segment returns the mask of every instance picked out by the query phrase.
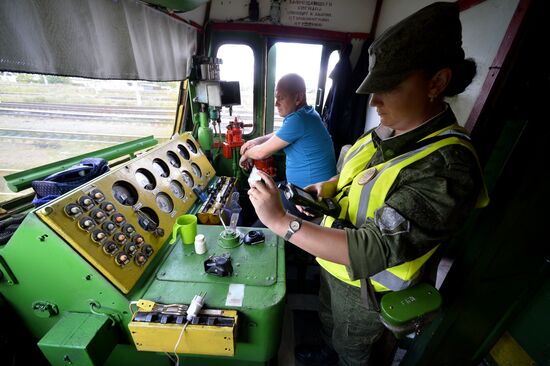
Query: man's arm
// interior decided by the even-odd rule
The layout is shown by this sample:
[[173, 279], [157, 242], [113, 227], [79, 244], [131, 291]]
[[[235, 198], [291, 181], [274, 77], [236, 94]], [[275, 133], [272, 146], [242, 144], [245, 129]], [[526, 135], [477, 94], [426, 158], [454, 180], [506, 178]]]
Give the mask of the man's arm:
[[273, 131], [272, 133], [262, 136], [260, 136], [251, 140], [245, 142], [241, 147], [240, 151], [241, 155], [245, 153], [246, 151], [255, 146], [263, 143], [269, 140], [274, 134]]
[[270, 156], [276, 152], [284, 148], [290, 144], [275, 135], [273, 135], [266, 141], [258, 145], [252, 147], [245, 151], [241, 158], [241, 162], [247, 159], [253, 159], [255, 160], [264, 159]]

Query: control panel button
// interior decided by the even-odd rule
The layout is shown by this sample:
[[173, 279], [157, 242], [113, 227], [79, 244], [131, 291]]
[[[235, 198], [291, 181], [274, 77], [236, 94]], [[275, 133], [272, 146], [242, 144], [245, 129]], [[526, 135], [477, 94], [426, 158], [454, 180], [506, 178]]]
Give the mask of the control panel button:
[[128, 254], [123, 251], [122, 251], [115, 256], [115, 261], [118, 265], [123, 266], [124, 266], [130, 262], [130, 257]]
[[79, 221], [79, 226], [84, 230], [89, 231], [96, 227], [95, 223], [92, 218], [91, 218], [87, 216], [83, 216]]
[[90, 192], [91, 197], [95, 200], [96, 203], [99, 203], [105, 200], [105, 196], [102, 191], [99, 190], [99, 189], [95, 189]]
[[94, 208], [95, 203], [91, 197], [87, 195], [84, 195], [79, 198], [77, 202], [85, 211], [90, 210], [93, 206]]
[[138, 248], [142, 246], [145, 242], [145, 240], [142, 235], [137, 234], [133, 239], [133, 241], [136, 245]]
[[109, 240], [105, 242], [103, 246], [103, 251], [107, 254], [114, 256], [115, 254], [119, 249], [119, 247], [113, 241]]
[[102, 242], [107, 238], [107, 234], [105, 231], [98, 229], [97, 229], [93, 231], [91, 235], [93, 241], [97, 243], [101, 243]]
[[102, 203], [101, 202], [100, 208], [108, 214], [112, 214], [116, 209], [116, 208], [113, 203], [107, 201]]
[[142, 245], [141, 252], [148, 257], [150, 257], [154, 252], [154, 250], [152, 246], [148, 244]]
[[100, 223], [106, 220], [107, 218], [107, 214], [102, 210], [97, 208], [93, 210], [92, 210], [90, 214], [93, 219], [98, 223]]
[[147, 256], [141, 253], [139, 253], [134, 257], [134, 261], [136, 265], [141, 266], [142, 266], [147, 262], [148, 258]]
[[124, 246], [124, 251], [128, 253], [128, 255], [133, 256], [134, 256], [138, 249], [137, 245], [135, 243], [131, 242]]
[[124, 244], [127, 240], [127, 236], [120, 232], [116, 232], [113, 236], [114, 241], [119, 244]]
[[72, 203], [65, 206], [64, 209], [65, 214], [66, 214], [70, 217], [77, 218], [83, 214], [83, 211], [81, 207], [73, 203]]
[[110, 234], [115, 231], [116, 227], [116, 225], [111, 221], [107, 221], [103, 223], [102, 228], [104, 230], [108, 233]]
[[133, 225], [129, 224], [125, 224], [122, 229], [122, 232], [128, 236], [129, 236], [133, 235], [136, 231]]
[[123, 226], [126, 222], [125, 216], [120, 213], [116, 213], [112, 215], [111, 219], [116, 225]]

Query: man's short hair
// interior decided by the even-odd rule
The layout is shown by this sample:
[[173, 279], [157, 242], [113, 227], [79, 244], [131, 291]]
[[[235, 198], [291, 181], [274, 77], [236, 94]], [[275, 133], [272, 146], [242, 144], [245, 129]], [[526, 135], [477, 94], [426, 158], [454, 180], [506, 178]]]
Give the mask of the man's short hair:
[[290, 94], [296, 94], [303, 93], [305, 98], [306, 88], [304, 79], [300, 75], [293, 73], [289, 73], [291, 74], [287, 74], [280, 78], [277, 84], [277, 90], [286, 92]]

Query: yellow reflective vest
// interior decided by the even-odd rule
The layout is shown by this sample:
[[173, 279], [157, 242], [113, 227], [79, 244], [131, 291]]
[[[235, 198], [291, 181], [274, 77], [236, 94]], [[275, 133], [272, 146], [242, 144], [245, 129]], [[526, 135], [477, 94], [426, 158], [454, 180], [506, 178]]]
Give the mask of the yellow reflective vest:
[[[372, 132], [366, 135], [358, 140], [347, 152], [344, 159], [344, 164], [338, 182], [336, 199], [341, 206], [340, 219], [345, 219], [358, 228], [362, 226], [368, 218], [373, 218], [377, 209], [381, 208], [386, 200], [388, 192], [402, 169], [447, 145], [456, 144], [466, 147], [477, 157], [475, 150], [469, 141], [468, 133], [457, 124], [452, 124], [425, 137], [420, 141], [437, 137], [441, 138], [418, 148], [366, 169], [366, 165], [374, 155], [376, 148], [372, 140]], [[418, 258], [384, 270], [370, 277], [374, 290], [379, 292], [402, 290], [415, 284], [421, 272], [422, 267], [440, 245], [436, 246]], [[360, 280], [351, 280], [344, 265], [317, 258], [320, 265], [331, 274], [341, 280], [354, 286], [360, 287]], [[485, 207], [489, 201], [485, 186], [479, 196], [476, 207]], [[321, 225], [331, 227], [336, 218], [325, 216]]]

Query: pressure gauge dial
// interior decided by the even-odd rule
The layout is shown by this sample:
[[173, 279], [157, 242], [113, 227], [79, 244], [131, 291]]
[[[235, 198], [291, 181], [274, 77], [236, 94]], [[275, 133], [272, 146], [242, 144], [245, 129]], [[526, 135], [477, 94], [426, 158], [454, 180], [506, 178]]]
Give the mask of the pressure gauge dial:
[[193, 163], [192, 162], [191, 167], [193, 172], [195, 176], [199, 177], [200, 179], [202, 176], [202, 172], [200, 168], [197, 164]]
[[132, 206], [137, 202], [138, 198], [138, 193], [134, 186], [128, 182], [124, 181], [118, 181], [113, 184], [112, 189], [112, 193], [116, 200], [120, 203], [126, 206]]
[[156, 200], [157, 205], [161, 211], [165, 213], [169, 213], [173, 211], [174, 205], [172, 199], [165, 193], [161, 192], [156, 195], [155, 201]]
[[141, 168], [136, 171], [135, 176], [136, 180], [138, 183], [138, 185], [147, 190], [153, 190], [156, 186], [156, 181], [152, 173], [146, 169]]
[[193, 154], [197, 154], [198, 150], [197, 147], [194, 142], [189, 139], [186, 142], [187, 145], [189, 149]]
[[169, 185], [170, 189], [174, 195], [175, 196], [180, 199], [184, 197], [185, 196], [185, 192], [183, 187], [180, 182], [176, 181], [177, 180], [172, 180]]
[[168, 151], [167, 154], [167, 158], [170, 164], [171, 165], [176, 168], [180, 168], [181, 166], [181, 161], [177, 155], [173, 152], [172, 151]]
[[193, 187], [194, 185], [194, 181], [192, 175], [187, 171], [183, 171], [182, 173], [182, 177], [184, 181], [185, 184], [189, 187]]
[[162, 160], [158, 158], [157, 158], [155, 159], [154, 159], [152, 164], [153, 168], [153, 171], [158, 175], [165, 178], [169, 176], [170, 175], [170, 171], [168, 165]]

